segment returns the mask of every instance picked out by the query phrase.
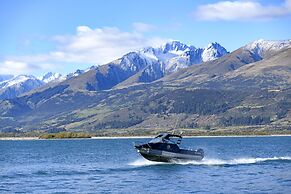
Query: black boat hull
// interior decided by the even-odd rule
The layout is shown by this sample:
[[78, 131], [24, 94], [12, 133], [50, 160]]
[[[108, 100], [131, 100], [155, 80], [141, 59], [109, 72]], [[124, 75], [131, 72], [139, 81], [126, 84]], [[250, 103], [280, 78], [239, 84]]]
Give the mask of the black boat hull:
[[146, 159], [151, 161], [162, 162], [166, 162], [185, 161], [200, 161], [203, 159], [204, 155], [202, 150], [197, 150], [193, 151], [187, 150], [180, 150], [180, 152], [171, 152], [162, 150], [158, 150], [147, 148], [142, 148], [137, 151]]

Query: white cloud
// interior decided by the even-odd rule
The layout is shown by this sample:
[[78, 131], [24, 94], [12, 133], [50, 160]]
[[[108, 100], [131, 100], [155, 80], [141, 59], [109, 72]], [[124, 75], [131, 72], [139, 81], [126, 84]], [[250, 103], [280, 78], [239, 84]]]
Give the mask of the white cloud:
[[142, 33], [138, 32], [125, 32], [115, 27], [108, 27], [102, 28], [92, 29], [87, 26], [79, 26], [76, 30], [76, 36], [59, 36], [58, 38], [61, 42], [60, 50], [50, 53], [51, 57], [58, 60], [63, 60], [67, 62], [88, 63], [92, 63], [103, 64], [111, 61], [116, 59], [120, 57], [128, 52], [136, 50], [144, 47], [163, 43], [167, 40], [156, 37], [146, 38]]
[[9, 60], [7, 60], [0, 63], [0, 74], [14, 74], [12, 75], [28, 73], [33, 69], [38, 69], [38, 67], [33, 65], [27, 64], [29, 63], [15, 61]]
[[[77, 26], [75, 35], [59, 35], [52, 38], [56, 45], [56, 49], [44, 54], [20, 56], [11, 56], [6, 58], [4, 62], [0, 62], [0, 74], [3, 72], [7, 73], [18, 74], [35, 71], [36, 67], [43, 69], [53, 70], [56, 66], [68, 64], [88, 64], [88, 66], [94, 64], [104, 64], [116, 59], [129, 52], [148, 46], [156, 46], [166, 42], [169, 39], [164, 39], [157, 37], [151, 37], [149, 38], [144, 36], [143, 32], [150, 29], [150, 25], [139, 23], [133, 23], [134, 28], [132, 32], [128, 32], [122, 31], [118, 28], [114, 27], [108, 27], [92, 29], [87, 26]], [[7, 61], [14, 62], [8, 65]], [[33, 66], [27, 64], [34, 64]]]
[[194, 14], [195, 19], [202, 20], [208, 20], [212, 21], [219, 20], [234, 21], [241, 20], [245, 21], [254, 20], [265, 20], [272, 19], [278, 17], [289, 15], [291, 14], [291, 0], [285, 0], [283, 4], [275, 6], [269, 5], [263, 5], [256, 1], [247, 0], [245, 1], [223, 1], [212, 4], [207, 4], [199, 6], [195, 11]]

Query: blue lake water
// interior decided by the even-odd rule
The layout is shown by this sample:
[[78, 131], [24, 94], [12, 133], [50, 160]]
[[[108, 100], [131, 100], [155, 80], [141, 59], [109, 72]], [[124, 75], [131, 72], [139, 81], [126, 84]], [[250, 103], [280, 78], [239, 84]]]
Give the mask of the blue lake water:
[[133, 141], [148, 141], [148, 139], [116, 139], [62, 140], [46, 140], [0, 141], [0, 193], [110, 193], [249, 193], [291, 193], [291, 137], [213, 137], [211, 138], [191, 138], [183, 140], [182, 147], [203, 148], [207, 157], [202, 161], [172, 164], [150, 162], [143, 159], [133, 148]]

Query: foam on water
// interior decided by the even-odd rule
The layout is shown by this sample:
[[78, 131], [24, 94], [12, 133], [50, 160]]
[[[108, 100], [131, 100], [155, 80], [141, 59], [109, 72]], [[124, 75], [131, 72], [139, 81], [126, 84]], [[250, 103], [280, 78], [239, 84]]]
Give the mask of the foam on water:
[[172, 163], [157, 162], [151, 161], [141, 158], [139, 159], [138, 159], [135, 161], [128, 164], [131, 166], [138, 166], [136, 167], [143, 166], [158, 165], [170, 164]]
[[241, 158], [225, 160], [221, 159], [217, 159], [205, 158], [201, 161], [196, 161], [178, 162], [176, 161], [172, 163], [155, 162], [146, 160], [144, 159], [139, 159], [133, 162], [129, 163], [129, 165], [133, 166], [137, 166], [137, 167], [141, 166], [160, 165], [178, 164], [183, 165], [205, 165], [209, 166], [226, 165], [235, 165], [248, 164], [252, 164], [269, 161], [291, 161], [291, 157], [287, 156], [285, 157], [280, 157], [260, 158]]

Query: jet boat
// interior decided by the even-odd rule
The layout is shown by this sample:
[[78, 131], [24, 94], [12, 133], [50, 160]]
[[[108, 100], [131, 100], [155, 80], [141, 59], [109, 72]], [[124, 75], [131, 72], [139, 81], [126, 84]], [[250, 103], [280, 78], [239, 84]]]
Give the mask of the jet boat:
[[182, 136], [178, 135], [170, 134], [166, 133], [162, 133], [157, 136], [147, 143], [143, 144], [135, 144], [134, 146], [141, 155], [148, 160], [153, 161], [162, 162], [166, 162], [185, 161], [194, 160], [199, 161], [203, 159], [204, 155], [204, 151], [201, 149], [194, 150], [188, 149], [182, 149], [178, 146], [181, 144]]

